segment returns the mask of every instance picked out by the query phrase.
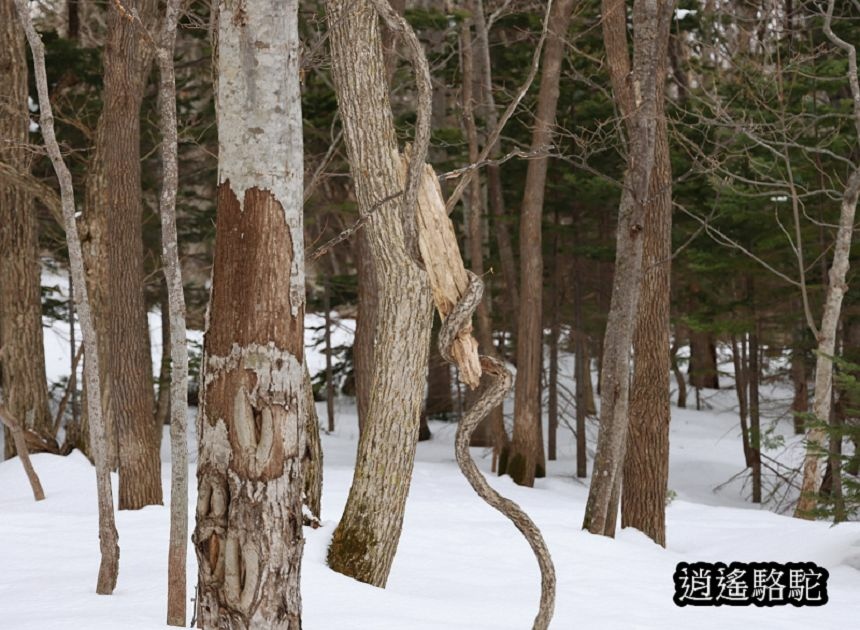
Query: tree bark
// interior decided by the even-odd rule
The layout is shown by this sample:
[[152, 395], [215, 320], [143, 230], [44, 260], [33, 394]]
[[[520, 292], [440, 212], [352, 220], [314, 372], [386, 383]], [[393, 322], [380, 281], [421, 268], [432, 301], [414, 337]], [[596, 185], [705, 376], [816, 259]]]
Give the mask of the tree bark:
[[748, 398], [750, 422], [749, 442], [750, 446], [750, 464], [752, 472], [752, 503], [761, 503], [761, 432], [759, 394], [760, 369], [759, 360], [759, 352], [758, 323], [754, 322], [755, 327], [749, 338], [749, 363], [747, 383], [749, 390]]
[[[507, 299], [511, 333], [515, 334], [517, 328], [519, 297], [515, 259], [504, 201], [501, 173], [501, 166], [495, 163], [487, 166], [487, 192], [489, 213], [492, 219]], [[491, 130], [498, 128], [499, 120], [493, 90], [488, 29], [484, 15], [483, 0], [469, 0], [468, 5], [475, 30], [474, 55], [475, 84], [481, 86], [481, 92], [476, 104], [480, 106], [475, 113], [484, 119], [486, 129]], [[502, 156], [499, 143], [495, 142], [489, 151], [489, 159], [496, 160]], [[500, 445], [504, 449], [509, 448], [506, 432]], [[479, 327], [479, 343], [484, 343], [480, 336]], [[499, 416], [494, 420], [498, 424]]]
[[752, 457], [750, 449], [750, 435], [748, 423], [748, 393], [749, 389], [747, 383], [749, 370], [747, 364], [746, 340], [744, 335], [741, 340], [740, 349], [735, 335], [732, 339], [733, 359], [735, 374], [735, 389], [738, 400], [739, 414], [743, 452], [746, 466], [750, 467], [752, 463]]
[[[585, 478], [587, 474], [587, 460], [586, 419], [587, 414], [586, 401], [586, 393], [591, 390], [591, 378], [585, 334], [583, 329], [582, 296], [582, 282], [579, 273], [579, 261], [575, 258], [573, 283], [574, 315], [573, 329], [574, 339], [575, 400], [576, 426], [576, 466], [578, 478]], [[578, 241], [577, 231], [578, 227], [579, 212], [575, 210], [574, 219], [574, 238]]]
[[[406, 497], [411, 479], [424, 389], [431, 320], [431, 303], [426, 274], [415, 265], [405, 247], [401, 217], [402, 200], [395, 198], [375, 209], [364, 229], [377, 284], [378, 309], [373, 344], [373, 361], [370, 373], [370, 394], [360, 439], [355, 473], [343, 516], [335, 531], [327, 558], [332, 569], [368, 583], [385, 586], [401, 532]], [[377, 14], [368, 1], [327, 0], [333, 73], [355, 188], [361, 215], [370, 212], [380, 201], [401, 191], [400, 160], [388, 94]]]
[[[15, 186], [0, 178], [0, 345], [3, 349], [0, 383], [9, 413], [23, 423], [23, 427], [52, 438], [52, 425], [49, 411], [42, 329], [39, 256], [37, 219], [30, 196]], [[15, 15], [14, 0], [0, 0], [0, 97], [0, 161], [23, 173], [29, 173], [28, 144], [29, 140], [28, 79], [25, 39]], [[5, 428], [5, 459], [15, 455], [15, 442], [10, 431]]]
[[199, 442], [197, 524], [194, 538], [199, 566], [198, 619], [203, 628], [258, 628], [294, 630], [301, 628], [300, 568], [302, 553], [302, 460], [306, 447], [306, 403], [303, 339], [305, 296], [302, 203], [302, 126], [299, 75], [298, 1], [248, 0], [239, 6], [225, 0], [219, 6], [216, 104], [219, 136], [219, 179], [215, 250], [208, 324], [204, 344], [203, 404], [198, 417]]
[[15, 445], [15, 448], [29, 481], [35, 500], [38, 501], [44, 500], [45, 496], [39, 478], [32, 465], [29, 455], [29, 450], [24, 435], [24, 431], [19, 421], [6, 410], [0, 400], [0, 422], [10, 433]]
[[[166, 298], [162, 303], [162, 367], [166, 367], [169, 375], [169, 404], [171, 455], [171, 490], [168, 571], [167, 624], [184, 628], [186, 621], [186, 571], [188, 528], [188, 455], [187, 432], [188, 366], [186, 323], [186, 311], [176, 221], [176, 199], [178, 191], [178, 152], [175, 73], [174, 62], [177, 23], [179, 16], [181, 0], [167, 0], [159, 47], [156, 53], [159, 70], [159, 116], [162, 138], [162, 188], [159, 208], [160, 212], [162, 243], [162, 260], [166, 289]], [[163, 368], [158, 396], [168, 384]], [[163, 420], [159, 421], [156, 428], [160, 433]]]
[[[543, 264], [541, 225], [547, 168], [549, 157], [529, 160], [526, 178], [520, 223], [520, 296], [517, 339], [517, 374], [516, 378], [513, 435], [506, 471], [517, 484], [530, 487], [534, 485], [534, 479], [545, 475], [546, 463], [544, 459], [541, 426], [541, 397], [540, 384], [543, 337], [542, 308]], [[564, 55], [565, 40], [574, 4], [574, 0], [557, 0], [551, 10], [548, 35], [543, 53], [541, 79], [531, 147], [532, 152], [546, 151], [553, 141], [561, 68]]]
[[716, 349], [712, 334], [706, 331], [690, 330], [690, 351], [689, 376], [691, 386], [697, 389], [719, 389], [718, 370], [717, 364]]
[[[463, 121], [466, 131], [470, 163], [478, 162], [479, 143], [475, 112], [474, 87], [477, 79], [474, 47], [472, 39], [471, 27], [477, 20], [475, 11], [480, 9], [480, 2], [471, 1], [474, 16], [464, 21], [460, 38], [463, 75], [462, 92]], [[485, 210], [479, 177], [475, 175], [471, 180], [468, 193], [468, 214], [467, 227], [470, 263], [473, 272], [481, 278], [484, 274], [484, 220]], [[493, 468], [496, 468], [502, 452], [508, 445], [502, 405], [490, 412], [472, 435], [472, 446], [493, 446]], [[498, 358], [493, 338], [489, 306], [491, 300], [489, 294], [478, 305], [476, 311], [479, 348], [482, 354]], [[477, 401], [483, 394], [483, 388], [479, 388], [473, 396]]]
[[108, 8], [108, 29], [104, 52], [103, 109], [97, 125], [94, 152], [89, 167], [87, 182], [85, 220], [87, 228], [86, 247], [89, 289], [93, 297], [93, 309], [100, 340], [100, 362], [104, 384], [102, 403], [107, 422], [110, 457], [115, 458], [119, 471], [119, 509], [135, 509], [162, 502], [159, 449], [162, 430], [153, 416], [154, 400], [148, 326], [143, 291], [144, 283], [140, 165], [140, 107], [153, 52], [144, 41], [140, 26], [122, 13], [137, 11], [145, 28], [155, 23], [156, 3], [152, 0], [127, 0], [121, 9], [112, 2]]
[[809, 412], [809, 401], [808, 380], [806, 364], [806, 350], [803, 344], [803, 336], [804, 328], [802, 324], [795, 328], [793, 335], [794, 345], [791, 356], [791, 375], [794, 391], [792, 406], [794, 429], [796, 435], [803, 434], [805, 423], [803, 415]]
[[306, 513], [305, 524], [310, 520], [311, 526], [319, 526], [319, 521], [321, 517], [321, 504], [323, 469], [323, 456], [320, 437], [320, 426], [314, 398], [310, 374], [305, 364], [304, 378], [306, 447], [303, 453], [301, 464], [304, 482], [304, 498], [303, 503], [314, 519], [308, 519]]
[[328, 432], [333, 432], [335, 428], [334, 399], [334, 389], [332, 359], [331, 330], [332, 320], [331, 322], [330, 283], [330, 277], [326, 275], [324, 291], [325, 331], [324, 339], [325, 343], [326, 398], [327, 420]]
[[[670, 379], [670, 278], [671, 274], [672, 180], [667, 127], [662, 100], [658, 105], [654, 169], [651, 177], [649, 199], [645, 212], [645, 226], [643, 238], [643, 281], [634, 334], [634, 370], [631, 394], [629, 434], [623, 472], [623, 486], [621, 502], [622, 526], [637, 528], [663, 547], [666, 543], [665, 513], [669, 466]], [[665, 61], [658, 70], [665, 72]]]
[[649, 1], [635, 0], [633, 11], [633, 54], [632, 67], [627, 48], [626, 3], [622, 0], [602, 0], [604, 38], [614, 98], [626, 123], [628, 169], [625, 174], [617, 231], [616, 262], [611, 301], [604, 340], [601, 382], [602, 394], [598, 440], [583, 527], [593, 533], [614, 536], [628, 428], [629, 360], [642, 279], [643, 237], [645, 210], [655, 158], [657, 104], [663, 97], [665, 78], [657, 70], [666, 54], [670, 21], [674, 3], [670, 0]]
[[[359, 427], [359, 432], [363, 430], [369, 407], [374, 363], [373, 353], [375, 340], [377, 311], [379, 307], [377, 277], [367, 230], [362, 229], [356, 236], [355, 247], [357, 252], [356, 265], [358, 280], [358, 312], [354, 342], [354, 354], [356, 399]], [[381, 33], [385, 71], [386, 85], [389, 85], [397, 66], [397, 40], [395, 34], [383, 26]], [[402, 14], [405, 9], [405, 0], [392, 0], [391, 4], [394, 10]]]
[[158, 379], [158, 389], [155, 406], [155, 420], [158, 427], [169, 424], [170, 417], [171, 362], [170, 351], [170, 338], [171, 334], [170, 327], [169, 304], [166, 290], [161, 299], [160, 313], [161, 323], [161, 345], [162, 351]]
[[117, 581], [119, 556], [118, 536], [115, 525], [109, 463], [107, 459], [105, 430], [99, 402], [101, 398], [99, 378], [99, 357], [98, 340], [93, 322], [86, 283], [83, 256], [75, 214], [75, 205], [71, 174], [64, 161], [56, 138], [46, 72], [44, 46], [33, 25], [28, 2], [24, 0], [15, 0], [19, 20], [23, 26], [32, 52], [40, 112], [40, 121], [46, 148], [60, 184], [62, 208], [71, 268], [76, 288], [75, 293], [85, 348], [85, 382], [90, 395], [87, 400], [91, 450], [95, 461], [98, 501], [100, 550], [101, 558], [96, 590], [100, 595], [113, 593]]
[[[835, 349], [836, 331], [841, 311], [842, 301], [847, 290], [846, 279], [848, 273], [854, 221], [860, 190], [860, 167], [855, 167], [846, 183], [841, 202], [839, 226], [837, 231], [820, 329], [818, 333], [818, 347], [813, 408], [814, 417], [823, 423], [829, 421], [832, 393], [832, 359]], [[807, 451], [804, 462], [801, 494], [794, 516], [811, 519], [817, 502], [816, 494], [822, 480], [819, 458], [826, 445], [826, 431], [820, 426], [814, 426], [807, 430]], [[853, 110], [856, 133], [856, 139], [860, 144], [860, 80], [855, 46], [838, 37], [831, 29], [835, 0], [829, 0], [826, 14], [824, 30], [829, 40], [845, 52], [848, 59], [848, 79], [853, 100]]]
[[675, 336], [670, 351], [671, 368], [675, 378], [678, 387], [677, 404], [677, 408], [686, 408], [687, 396], [687, 390], [686, 381], [678, 362], [677, 354], [679, 342], [678, 339], [679, 332], [676, 327]]

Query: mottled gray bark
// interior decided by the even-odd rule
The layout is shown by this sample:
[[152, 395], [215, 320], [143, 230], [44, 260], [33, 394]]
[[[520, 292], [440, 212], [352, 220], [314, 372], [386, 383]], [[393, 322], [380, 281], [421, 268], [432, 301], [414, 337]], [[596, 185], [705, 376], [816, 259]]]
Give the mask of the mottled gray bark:
[[[333, 536], [327, 560], [334, 570], [378, 586], [385, 586], [397, 546], [413, 467], [425, 381], [431, 318], [431, 303], [426, 274], [415, 265], [405, 247], [401, 218], [402, 198], [384, 204], [366, 221], [366, 255], [372, 258], [377, 288], [377, 303], [370, 396], [363, 422], [354, 477], [344, 514]], [[365, 214], [383, 199], [400, 192], [400, 159], [389, 101], [378, 19], [370, 1], [328, 0], [327, 5], [333, 73], [360, 213]]]
[[[849, 267], [850, 253], [857, 203], [860, 196], [860, 166], [856, 166], [846, 183], [841, 202], [839, 226], [837, 232], [822, 318], [818, 338], [813, 413], [816, 418], [823, 422], [829, 422], [832, 394], [832, 358], [835, 352], [836, 334], [843, 299], [847, 290], [846, 279]], [[795, 510], [795, 516], [812, 519], [817, 500], [817, 493], [821, 482], [822, 472], [819, 460], [821, 454], [826, 448], [826, 432], [820, 425], [807, 430], [807, 453], [804, 461], [801, 495]], [[848, 80], [853, 102], [853, 111], [857, 142], [860, 143], [860, 83], [856, 47], [835, 34], [831, 29], [835, 0], [830, 0], [827, 9], [824, 33], [832, 43], [845, 52], [848, 62]]]
[[[186, 330], [186, 310], [181, 269], [176, 221], [176, 201], [178, 186], [176, 87], [174, 60], [176, 29], [180, 8], [180, 0], [168, 0], [158, 50], [156, 54], [160, 76], [159, 89], [159, 108], [162, 139], [162, 188], [160, 200], [160, 210], [162, 241], [162, 261], [166, 285], [167, 301], [161, 305], [169, 311], [167, 319], [162, 312], [162, 323], [168, 325], [169, 336], [162, 335], [162, 340], [170, 342], [162, 346], [163, 359], [169, 354], [169, 399], [171, 462], [170, 532], [168, 558], [167, 624], [184, 628], [186, 621], [186, 565], [188, 530], [188, 460], [187, 427], [188, 360]], [[167, 384], [162, 380], [160, 390]]]
[[194, 536], [199, 568], [198, 617], [201, 628], [297, 630], [301, 627], [300, 567], [302, 552], [302, 459], [306, 446], [305, 426], [306, 408], [303, 357], [304, 285], [302, 129], [299, 75], [298, 1], [247, 0], [240, 6], [226, 0], [219, 4], [216, 108], [219, 137], [218, 203], [212, 285], [204, 352], [202, 404], [198, 418], [199, 442], [197, 524]]

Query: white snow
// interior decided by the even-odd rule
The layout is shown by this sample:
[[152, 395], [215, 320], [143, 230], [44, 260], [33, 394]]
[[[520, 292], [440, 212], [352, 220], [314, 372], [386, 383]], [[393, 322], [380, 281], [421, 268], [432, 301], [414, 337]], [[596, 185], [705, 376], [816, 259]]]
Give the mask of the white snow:
[[[494, 487], [522, 505], [543, 530], [559, 576], [554, 629], [708, 629], [743, 628], [822, 630], [851, 627], [860, 619], [860, 523], [831, 524], [796, 520], [749, 504], [743, 477], [713, 491], [744, 468], [732, 391], [724, 390], [707, 397], [707, 411], [673, 409], [670, 484], [675, 497], [667, 509], [667, 549], [660, 548], [636, 530], [620, 530], [615, 540], [582, 532], [581, 525], [589, 481], [576, 479], [572, 433], [562, 426], [559, 433], [559, 461], [549, 463], [547, 478], [538, 480], [534, 489], [519, 488], [508, 479], [487, 474]], [[453, 457], [454, 424], [431, 422], [432, 441], [419, 443], [403, 533], [387, 589], [372, 588], [329, 570], [325, 563], [326, 548], [344, 505], [352, 475], [358, 431], [352, 399], [337, 400], [336, 432], [322, 436], [325, 460], [322, 529], [307, 529], [302, 571], [303, 625], [307, 630], [521, 630], [530, 628], [540, 592], [537, 565], [528, 547], [510, 523], [476, 497], [458, 470]], [[164, 627], [169, 510], [161, 506], [117, 514], [121, 551], [119, 584], [112, 597], [94, 594], [98, 562], [95, 475], [87, 459], [76, 453], [64, 458], [41, 454], [33, 458], [48, 499], [35, 504], [18, 460], [0, 463], [0, 628], [15, 630], [87, 629], [147, 630]], [[677, 608], [673, 603], [673, 572], [678, 561], [754, 561], [813, 561], [829, 569], [829, 603], [821, 608], [773, 607]], [[802, 449], [785, 419], [775, 429], [785, 437], [785, 445], [768, 453], [786, 464], [797, 461]], [[188, 545], [188, 599], [194, 596], [196, 564], [193, 547]], [[163, 474], [165, 502], [169, 501], [170, 473], [165, 432]], [[190, 523], [194, 523], [194, 439], [192, 435]], [[489, 472], [490, 459], [485, 449], [472, 449], [482, 470]], [[50, 330], [45, 331], [49, 357], [60, 352]], [[313, 371], [320, 368], [320, 353], [308, 350]], [[593, 450], [596, 427], [589, 426], [589, 447]], [[325, 425], [325, 405], [319, 402], [318, 410]], [[338, 332], [346, 340], [351, 323]], [[563, 369], [573, 371], [566, 356]]]

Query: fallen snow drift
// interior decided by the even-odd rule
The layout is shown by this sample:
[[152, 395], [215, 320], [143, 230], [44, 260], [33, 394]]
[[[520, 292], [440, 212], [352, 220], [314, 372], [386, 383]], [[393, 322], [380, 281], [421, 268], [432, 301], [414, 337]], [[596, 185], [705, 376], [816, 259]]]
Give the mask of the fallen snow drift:
[[[860, 617], [860, 525], [801, 521], [746, 506], [730, 489], [716, 496], [711, 489], [739, 466], [741, 455], [727, 415], [675, 410], [671, 488], [679, 495], [668, 508], [668, 549], [661, 549], [639, 532], [623, 529], [615, 541], [580, 531], [588, 485], [572, 477], [572, 444], [563, 440], [559, 463], [550, 463], [548, 478], [539, 480], [535, 489], [518, 488], [509, 479], [490, 476], [492, 484], [527, 510], [544, 532], [558, 572], [558, 597], [553, 628], [641, 629], [742, 627], [823, 629], [851, 627]], [[376, 589], [330, 571], [325, 564], [326, 548], [350, 487], [357, 435], [354, 407], [339, 401], [336, 434], [323, 436], [325, 467], [322, 529], [307, 530], [302, 575], [304, 627], [310, 630], [424, 630], [437, 629], [490, 630], [530, 628], [537, 605], [539, 578], [532, 552], [508, 521], [480, 501], [459, 473], [453, 458], [453, 425], [432, 422], [433, 440], [420, 444], [402, 538], [387, 589]], [[169, 510], [163, 506], [118, 513], [121, 553], [119, 584], [113, 596], [98, 596], [94, 591], [98, 561], [98, 546], [94, 471], [84, 457], [77, 453], [65, 458], [39, 454], [33, 458], [48, 498], [35, 504], [18, 460], [0, 463], [0, 626], [16, 630], [87, 629], [144, 630], [164, 627]], [[674, 568], [678, 561], [814, 561], [830, 570], [829, 603], [821, 608], [677, 608], [672, 602]], [[193, 597], [196, 566], [193, 549], [189, 544], [189, 599]], [[472, 451], [486, 471], [490, 462], [482, 448]], [[169, 465], [163, 471], [165, 502], [169, 495]]]

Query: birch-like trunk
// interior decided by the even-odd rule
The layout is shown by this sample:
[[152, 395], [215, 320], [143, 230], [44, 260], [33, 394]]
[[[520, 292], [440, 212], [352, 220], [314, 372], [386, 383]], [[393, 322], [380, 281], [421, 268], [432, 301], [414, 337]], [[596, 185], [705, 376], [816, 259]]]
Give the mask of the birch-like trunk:
[[212, 288], [204, 347], [204, 382], [198, 424], [199, 442], [197, 524], [194, 537], [199, 567], [198, 619], [202, 628], [297, 630], [301, 627], [300, 567], [302, 552], [302, 458], [305, 448], [305, 405], [303, 354], [304, 286], [302, 127], [299, 79], [300, 55], [297, 0], [247, 0], [240, 5], [224, 0], [219, 5], [216, 102], [219, 138], [219, 178]]
[[643, 238], [646, 205], [650, 191], [650, 180], [655, 159], [657, 100], [662, 98], [665, 79], [657, 70], [666, 54], [670, 21], [675, 3], [671, 0], [635, 0], [633, 10], [633, 54], [632, 65], [628, 50], [626, 2], [622, 0], [603, 0], [602, 5], [604, 39], [614, 98], [624, 119], [628, 150], [628, 168], [625, 174], [616, 239], [616, 262], [610, 307], [605, 332], [601, 370], [601, 404], [598, 440], [583, 527], [593, 533], [614, 536], [629, 422], [630, 354], [642, 280]]
[[[163, 174], [160, 208], [162, 240], [162, 261], [166, 285], [169, 331], [170, 379], [170, 403], [171, 479], [170, 530], [168, 566], [167, 624], [182, 627], [186, 625], [186, 566], [188, 527], [188, 468], [187, 423], [188, 362], [186, 331], [186, 310], [180, 261], [176, 221], [176, 201], [178, 186], [177, 129], [175, 68], [173, 60], [180, 0], [168, 0], [162, 27], [160, 46], [156, 54], [160, 76], [159, 97]], [[168, 354], [168, 345], [162, 347], [163, 356]]]
[[92, 456], [95, 463], [97, 487], [101, 560], [96, 590], [98, 594], [111, 594], [116, 586], [119, 558], [118, 536], [115, 525], [109, 463], [107, 459], [105, 430], [101, 412], [100, 399], [98, 340], [93, 323], [85, 277], [83, 255], [75, 215], [75, 205], [71, 174], [64, 161], [56, 138], [51, 104], [49, 96], [43, 44], [33, 25], [27, 0], [15, 0], [19, 19], [24, 28], [32, 53], [40, 113], [40, 122], [46, 148], [60, 184], [63, 217], [69, 253], [70, 266], [76, 290], [75, 295], [85, 347], [84, 376], [88, 392], [87, 405]]
[[[857, 166], [848, 179], [842, 196], [839, 225], [834, 246], [833, 261], [829, 273], [824, 309], [818, 337], [813, 413], [818, 422], [829, 422], [832, 397], [832, 358], [835, 352], [836, 334], [843, 299], [847, 289], [846, 281], [857, 203], [860, 196], [860, 166]], [[822, 477], [820, 459], [827, 447], [826, 432], [822, 426], [813, 426], [807, 432], [807, 451], [803, 467], [803, 478], [800, 497], [794, 515], [803, 518], [812, 518]], [[857, 140], [860, 144], [860, 83], [856, 47], [838, 37], [831, 29], [835, 0], [829, 0], [825, 24], [825, 33], [831, 42], [846, 53], [848, 60], [848, 79], [853, 102], [853, 111]]]
[[[419, 418], [424, 391], [431, 322], [431, 301], [426, 274], [418, 268], [405, 249], [401, 217], [401, 196], [381, 205], [367, 222], [364, 255], [371, 257], [377, 285], [377, 300], [370, 396], [363, 422], [354, 477], [342, 519], [334, 534], [327, 561], [334, 570], [379, 587], [386, 583], [400, 537], [407, 493], [410, 485], [419, 428]], [[327, 0], [333, 74], [360, 214], [368, 213], [384, 199], [401, 191], [400, 160], [389, 99], [378, 17], [368, 0]]]

